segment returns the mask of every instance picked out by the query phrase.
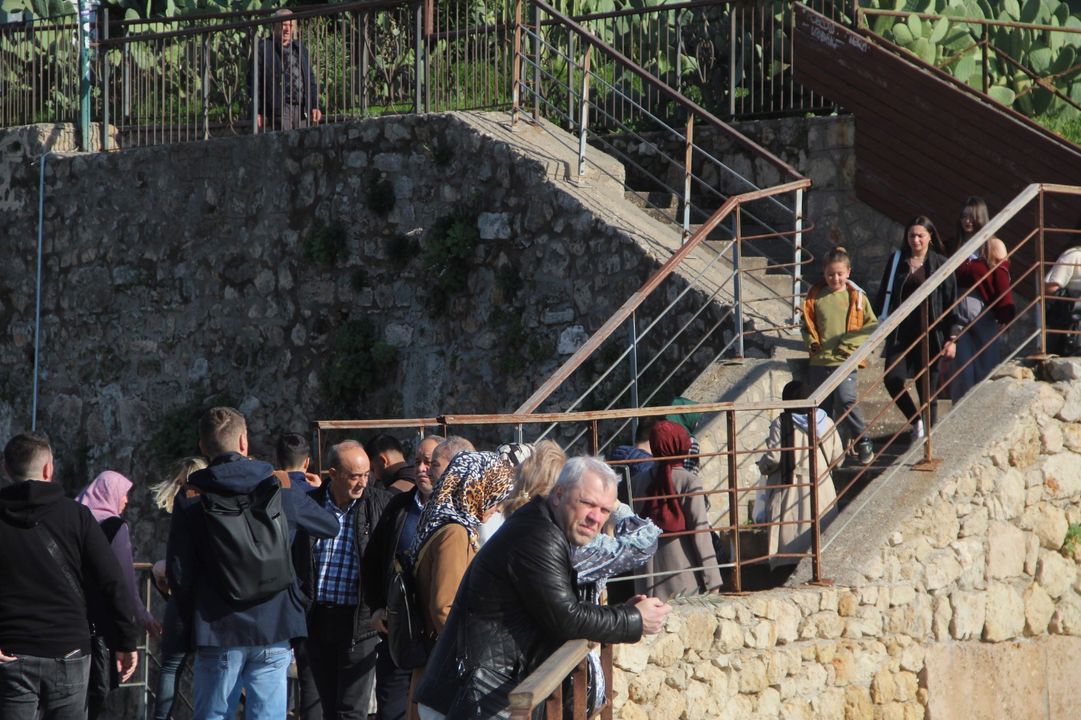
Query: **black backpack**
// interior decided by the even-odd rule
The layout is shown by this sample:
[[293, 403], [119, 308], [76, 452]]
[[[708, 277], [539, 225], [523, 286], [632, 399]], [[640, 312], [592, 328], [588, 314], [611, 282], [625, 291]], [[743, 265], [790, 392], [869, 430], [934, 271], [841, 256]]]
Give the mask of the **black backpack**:
[[1073, 357], [1081, 356], [1081, 300], [1068, 293], [1066, 288], [1061, 288], [1055, 293], [1055, 297], [1069, 298], [1074, 301], [1047, 301], [1047, 327], [1051, 329], [1073, 331], [1069, 334], [1061, 333], [1048, 333], [1048, 351], [1054, 354]]
[[211, 566], [219, 581], [219, 588], [226, 599], [236, 604], [251, 604], [266, 600], [290, 586], [296, 578], [290, 548], [288, 525], [282, 506], [281, 485], [277, 478], [270, 476], [249, 493], [219, 493], [204, 491], [200, 492]]
[[402, 669], [415, 669], [425, 665], [430, 651], [429, 641], [425, 634], [423, 618], [417, 598], [415, 582], [412, 571], [404, 559], [395, 559], [394, 570], [387, 595], [386, 616], [388, 635], [388, 650], [395, 665]]

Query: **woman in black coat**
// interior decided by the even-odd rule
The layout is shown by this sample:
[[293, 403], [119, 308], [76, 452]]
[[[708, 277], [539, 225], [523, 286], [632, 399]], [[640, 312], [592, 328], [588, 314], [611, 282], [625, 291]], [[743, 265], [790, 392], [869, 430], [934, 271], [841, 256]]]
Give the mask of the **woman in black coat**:
[[[926, 299], [928, 314], [928, 357], [931, 365], [925, 367], [919, 339], [923, 332], [920, 310], [911, 313], [888, 338], [884, 350], [887, 372], [883, 382], [900, 411], [910, 424], [910, 437], [914, 441], [925, 436], [925, 430], [919, 410], [930, 402], [931, 422], [936, 418], [937, 402], [925, 395], [922, 375], [927, 372], [931, 397], [935, 397], [938, 386], [937, 356], [952, 358], [954, 353], [953, 338], [949, 337], [951, 321], [942, 315], [950, 312], [956, 296], [956, 284], [952, 274]], [[914, 218], [906, 225], [901, 245], [888, 258], [875, 307], [880, 323], [944, 264], [943, 244], [936, 228], [928, 217], [922, 215]], [[919, 409], [912, 401], [905, 382], [914, 378], [920, 405]]]

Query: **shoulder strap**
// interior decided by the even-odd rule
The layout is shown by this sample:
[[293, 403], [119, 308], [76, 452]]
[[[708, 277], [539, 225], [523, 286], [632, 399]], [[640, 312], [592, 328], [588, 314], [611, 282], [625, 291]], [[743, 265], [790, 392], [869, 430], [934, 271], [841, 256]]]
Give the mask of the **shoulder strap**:
[[72, 592], [81, 604], [85, 605], [85, 595], [71, 568], [63, 556], [53, 534], [40, 522], [33, 527], [36, 533], [59, 568]]
[[888, 315], [890, 309], [891, 299], [894, 287], [896, 271], [898, 267], [901, 254], [901, 250], [895, 250], [892, 256], [892, 260], [887, 283], [883, 305], [879, 317], [880, 321], [885, 319]]
[[824, 282], [820, 281], [813, 285], [809, 290], [803, 305], [803, 312], [805, 325], [813, 343], [817, 344], [821, 343], [815, 322], [815, 303], [818, 292], [824, 286]]

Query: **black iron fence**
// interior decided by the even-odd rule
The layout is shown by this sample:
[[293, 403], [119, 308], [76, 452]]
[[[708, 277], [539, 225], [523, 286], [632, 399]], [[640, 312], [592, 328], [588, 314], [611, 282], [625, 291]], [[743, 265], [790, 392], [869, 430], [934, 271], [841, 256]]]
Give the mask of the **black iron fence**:
[[[311, 7], [295, 11], [296, 33], [309, 55], [319, 94], [319, 119], [324, 122], [389, 113], [506, 108], [511, 100], [514, 12], [513, 0], [447, 2], [386, 0]], [[115, 139], [122, 147], [193, 140], [258, 131], [260, 93], [253, 80], [259, 76], [260, 48], [273, 39], [273, 28], [281, 22], [268, 11], [132, 20], [101, 8], [90, 27], [90, 119], [115, 128], [116, 137], [104, 137], [106, 147]], [[829, 102], [796, 84], [792, 77], [791, 0], [748, 2], [695, 0], [578, 16], [576, 20], [598, 38], [719, 117], [730, 118], [833, 110]], [[78, 26], [72, 18], [0, 26], [0, 126], [78, 121], [80, 106]], [[639, 104], [651, 114], [674, 120], [677, 111], [663, 94], [612, 64], [595, 69], [616, 90], [607, 113], [626, 123], [640, 118]], [[558, 58], [550, 58], [546, 72], [558, 79], [573, 70]], [[828, 0], [811, 0], [817, 9], [836, 15], [841, 12]], [[565, 32], [547, 18], [539, 23], [540, 34]], [[536, 22], [537, 12], [529, 5], [523, 23]]]

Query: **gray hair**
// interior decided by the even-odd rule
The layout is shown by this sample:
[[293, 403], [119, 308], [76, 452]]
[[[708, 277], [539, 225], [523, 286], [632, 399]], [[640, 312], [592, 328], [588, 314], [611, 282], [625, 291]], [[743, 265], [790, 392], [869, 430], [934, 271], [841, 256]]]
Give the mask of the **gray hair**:
[[562, 487], [566, 490], [570, 490], [580, 486], [584, 475], [589, 471], [600, 478], [605, 489], [618, 486], [619, 479], [615, 472], [601, 458], [593, 456], [579, 456], [568, 459], [556, 480], [552, 490]]
[[461, 436], [451, 435], [441, 441], [439, 445], [432, 451], [432, 459], [445, 456], [448, 461], [461, 452], [475, 452], [475, 447], [469, 440]]
[[364, 451], [363, 445], [359, 442], [355, 440], [349, 439], [334, 445], [329, 448], [327, 458], [327, 467], [337, 469], [340, 467], [342, 451], [349, 450], [358, 448], [362, 451]]

